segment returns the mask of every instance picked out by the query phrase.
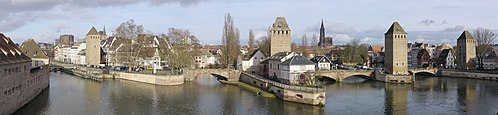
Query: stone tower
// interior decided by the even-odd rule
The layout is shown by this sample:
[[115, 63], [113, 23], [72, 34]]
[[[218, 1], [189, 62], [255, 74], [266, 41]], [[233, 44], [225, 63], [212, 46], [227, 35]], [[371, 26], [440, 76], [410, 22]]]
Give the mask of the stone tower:
[[96, 27], [92, 27], [90, 31], [87, 33], [86, 38], [86, 63], [89, 65], [99, 65], [101, 62], [101, 47], [100, 42], [102, 38], [101, 34], [94, 28]]
[[409, 74], [408, 71], [407, 62], [408, 64], [407, 57], [407, 52], [408, 46], [407, 48], [408, 38], [407, 33], [405, 32], [398, 22], [394, 22], [389, 29], [385, 34], [385, 60], [384, 64], [386, 72], [388, 72], [388, 74], [397, 75], [405, 75]]
[[475, 40], [470, 33], [466, 29], [457, 40], [457, 68], [460, 69], [469, 69], [474, 67], [475, 65], [476, 53], [476, 49]]
[[326, 37], [326, 35], [324, 34], [326, 34], [323, 22], [323, 19], [322, 19], [320, 31], [320, 36], [318, 46], [323, 47], [328, 47], [333, 46], [333, 38], [331, 37]]
[[273, 55], [279, 52], [290, 52], [291, 50], [291, 45], [290, 47], [291, 42], [290, 38], [291, 34], [291, 31], [287, 24], [287, 23], [284, 17], [277, 17], [275, 22], [272, 26], [271, 31], [270, 29], [271, 34], [270, 45], [270, 55]]

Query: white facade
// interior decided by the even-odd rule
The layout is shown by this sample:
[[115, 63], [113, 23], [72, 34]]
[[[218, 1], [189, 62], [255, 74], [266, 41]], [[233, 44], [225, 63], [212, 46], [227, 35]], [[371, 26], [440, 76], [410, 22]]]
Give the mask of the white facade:
[[258, 50], [248, 59], [243, 59], [243, 56], [238, 56], [237, 64], [237, 68], [238, 68], [244, 71], [250, 71], [255, 72], [259, 70], [258, 67], [258, 65], [265, 57], [261, 51], [259, 50]]
[[287, 55], [282, 57], [283, 58], [273, 59], [269, 59], [268, 64], [268, 73], [269, 71], [268, 75], [271, 77], [277, 78], [281, 78], [280, 75], [281, 72], [280, 71], [279, 66], [280, 68], [280, 63], [281, 63], [286, 60], [292, 57], [297, 55], [297, 53], [293, 52], [289, 52]]
[[299, 79], [300, 81], [300, 76], [306, 72], [314, 72], [315, 70], [315, 65], [311, 64], [309, 65], [284, 65], [280, 66], [281, 73], [280, 71], [280, 73], [281, 77], [279, 78], [286, 80], [287, 80], [292, 84], [294, 84], [298, 82]]

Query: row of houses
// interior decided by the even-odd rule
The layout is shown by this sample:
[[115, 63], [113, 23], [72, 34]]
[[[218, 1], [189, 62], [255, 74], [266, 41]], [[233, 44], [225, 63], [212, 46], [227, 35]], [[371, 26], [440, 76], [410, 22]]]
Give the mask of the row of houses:
[[[408, 43], [408, 68], [420, 68], [435, 67], [453, 69], [457, 68], [455, 50], [453, 46], [449, 44], [443, 44], [437, 45], [425, 43], [420, 43], [417, 42], [413, 43]], [[369, 52], [370, 60], [372, 64], [371, 66], [376, 67], [382, 67], [384, 56], [384, 46], [369, 46]], [[497, 52], [496, 48], [495, 48], [485, 56], [483, 60], [483, 65], [484, 69], [494, 69], [498, 68], [498, 60], [496, 52]]]
[[[104, 31], [97, 32], [95, 28], [92, 28], [88, 33], [92, 35], [99, 35], [101, 43], [95, 46], [100, 46], [100, 66], [116, 66], [139, 67], [152, 67], [161, 69], [168, 66], [166, 59], [166, 54], [171, 52], [172, 46], [167, 38], [156, 36], [154, 35], [140, 34], [134, 39], [118, 37], [107, 37]], [[88, 44], [84, 41], [76, 42], [71, 42], [75, 40], [66, 40], [67, 42], [59, 43], [53, 48], [54, 54], [53, 59], [65, 63], [83, 65], [88, 65], [86, 54], [96, 52], [87, 52], [87, 48]], [[218, 64], [217, 57], [221, 52], [221, 47], [216, 45], [206, 45], [199, 48], [200, 54], [195, 56], [192, 60], [194, 61], [196, 67], [201, 68], [206, 68]], [[72, 35], [61, 35], [61, 40], [65, 40], [65, 38]]]

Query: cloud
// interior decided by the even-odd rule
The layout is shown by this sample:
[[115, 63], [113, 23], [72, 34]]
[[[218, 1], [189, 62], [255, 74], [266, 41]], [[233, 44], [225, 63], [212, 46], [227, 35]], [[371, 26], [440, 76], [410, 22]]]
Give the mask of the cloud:
[[431, 19], [426, 19], [421, 21], [420, 20], [419, 24], [424, 24], [422, 25], [428, 26], [435, 23], [435, 21]]
[[[1, 7], [0, 8], [0, 26], [0, 31], [9, 32], [17, 29], [23, 26], [28, 22], [43, 19], [66, 19], [64, 20], [82, 18], [93, 16], [87, 12], [81, 12], [88, 8], [101, 7], [122, 6], [140, 3], [148, 3], [152, 6], [157, 6], [167, 4], [178, 4], [184, 6], [190, 6], [201, 2], [205, 0], [0, 0]], [[53, 9], [58, 9], [58, 11], [54, 11]]]
[[417, 24], [426, 25], [424, 26], [439, 25], [444, 25], [449, 23], [445, 20], [441, 21], [440, 23], [432, 19], [427, 18], [427, 19], [422, 20]]

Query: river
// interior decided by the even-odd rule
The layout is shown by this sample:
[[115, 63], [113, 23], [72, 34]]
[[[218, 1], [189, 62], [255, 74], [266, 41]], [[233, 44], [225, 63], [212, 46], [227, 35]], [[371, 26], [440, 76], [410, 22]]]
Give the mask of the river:
[[211, 77], [203, 77], [179, 86], [159, 86], [123, 80], [106, 80], [98, 82], [77, 77], [62, 73], [50, 73], [50, 87], [28, 104], [14, 114], [104, 114], [108, 115], [115, 114], [119, 115], [132, 114], [146, 115], [151, 114], [186, 114], [209, 115], [232, 114], [252, 114], [256, 115], [275, 114], [296, 114], [300, 115], [323, 114], [439, 114], [473, 114], [478, 115], [498, 113], [498, 82], [481, 80], [438, 77], [430, 77], [418, 75], [415, 84], [388, 84], [372, 81], [366, 81], [358, 77], [350, 77], [339, 83], [332, 83], [327, 85], [327, 101], [325, 107], [312, 106], [283, 101], [278, 99], [271, 99], [260, 97], [254, 93], [236, 86], [222, 84]]

